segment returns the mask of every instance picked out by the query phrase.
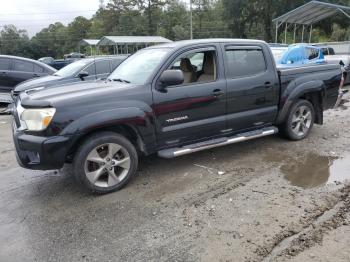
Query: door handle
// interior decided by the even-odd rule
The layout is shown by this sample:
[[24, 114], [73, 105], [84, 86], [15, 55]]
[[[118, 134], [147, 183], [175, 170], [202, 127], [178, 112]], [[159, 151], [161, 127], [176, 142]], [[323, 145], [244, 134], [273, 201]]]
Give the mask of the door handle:
[[214, 97], [217, 97], [222, 95], [225, 93], [223, 91], [219, 89], [215, 89], [213, 92]]
[[272, 87], [271, 82], [265, 82], [264, 87], [267, 88], [271, 88]]
[[37, 74], [33, 74], [33, 77], [39, 77], [39, 75]]

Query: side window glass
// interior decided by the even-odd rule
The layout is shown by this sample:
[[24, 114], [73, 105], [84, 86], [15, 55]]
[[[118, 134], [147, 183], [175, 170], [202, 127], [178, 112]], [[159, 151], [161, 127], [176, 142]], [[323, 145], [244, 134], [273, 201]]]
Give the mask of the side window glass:
[[18, 60], [16, 58], [14, 61], [14, 71], [29, 72], [34, 72], [34, 64], [30, 62]]
[[170, 69], [177, 69], [182, 71], [184, 75], [184, 84], [215, 81], [216, 79], [216, 51], [210, 51], [194, 52], [192, 53], [187, 53], [186, 55], [182, 55], [177, 58], [170, 67]]
[[107, 73], [109, 74], [111, 72], [109, 62], [108, 60], [103, 60], [105, 61], [97, 61], [96, 64], [96, 73], [97, 75], [101, 74], [105, 74]]
[[87, 72], [89, 75], [90, 76], [96, 75], [95, 74], [95, 63], [93, 63], [87, 67], [86, 68], [81, 71], [83, 71]]
[[41, 67], [35, 64], [34, 65], [34, 72], [39, 73], [44, 73], [44, 69]]
[[311, 48], [307, 48], [306, 51], [307, 58], [308, 60], [312, 60], [318, 58], [319, 54], [319, 50], [317, 49]]
[[239, 77], [243, 77], [251, 75], [255, 75], [266, 71], [266, 65], [262, 49], [234, 49], [232, 50], [226, 50], [225, 54], [226, 54], [227, 67], [226, 71], [227, 73], [227, 77], [234, 78]]
[[9, 70], [10, 68], [10, 61], [12, 61], [8, 58], [0, 58], [0, 70]]
[[110, 60], [111, 67], [111, 71], [115, 71], [113, 70], [116, 69], [117, 65], [118, 67], [119, 65], [123, 60], [119, 59], [112, 59], [114, 60]]
[[329, 55], [335, 55], [335, 52], [333, 48], [329, 48]]

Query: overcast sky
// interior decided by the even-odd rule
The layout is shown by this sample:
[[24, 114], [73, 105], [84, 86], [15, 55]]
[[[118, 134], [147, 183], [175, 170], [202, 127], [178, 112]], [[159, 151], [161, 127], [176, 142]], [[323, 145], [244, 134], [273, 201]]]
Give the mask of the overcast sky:
[[77, 16], [83, 16], [89, 18], [91, 18], [98, 8], [99, 4], [99, 0], [1, 0], [0, 11], [0, 29], [7, 24], [12, 24], [21, 29], [27, 29], [29, 36], [33, 36], [37, 32], [51, 23], [58, 21], [67, 24], [73, 20]]

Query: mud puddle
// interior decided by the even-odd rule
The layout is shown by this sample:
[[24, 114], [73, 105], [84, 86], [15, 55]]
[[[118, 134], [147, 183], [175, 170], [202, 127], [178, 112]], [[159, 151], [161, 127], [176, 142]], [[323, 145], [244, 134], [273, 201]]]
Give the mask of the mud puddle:
[[[350, 180], [350, 154], [348, 154], [343, 157], [327, 156], [322, 156], [314, 153], [310, 153], [294, 159], [287, 157], [276, 159], [272, 162], [278, 162], [282, 164], [279, 167], [281, 172], [284, 174], [284, 178], [289, 181], [292, 185], [304, 188], [311, 188], [323, 185], [332, 184], [336, 184]], [[272, 160], [267, 158], [267, 162]]]

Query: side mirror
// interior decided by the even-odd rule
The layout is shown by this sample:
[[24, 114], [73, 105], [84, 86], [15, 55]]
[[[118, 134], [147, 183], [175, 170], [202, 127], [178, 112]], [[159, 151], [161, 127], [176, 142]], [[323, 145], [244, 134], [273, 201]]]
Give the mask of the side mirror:
[[160, 83], [161, 83], [162, 87], [168, 87], [170, 86], [182, 84], [184, 81], [184, 75], [182, 71], [180, 70], [165, 70], [161, 75], [159, 79]]
[[85, 77], [89, 76], [89, 73], [85, 71], [81, 71], [78, 75], [79, 78], [83, 80], [84, 80]]

